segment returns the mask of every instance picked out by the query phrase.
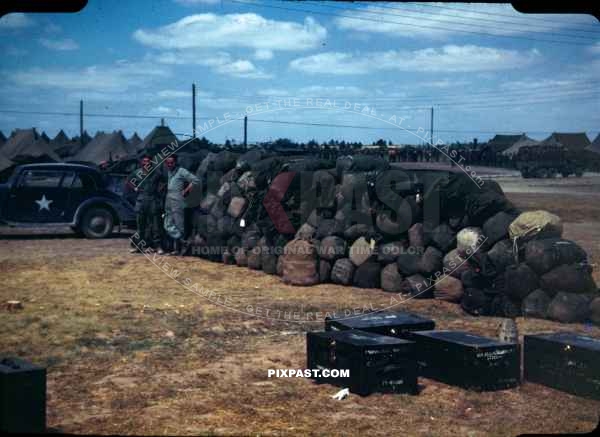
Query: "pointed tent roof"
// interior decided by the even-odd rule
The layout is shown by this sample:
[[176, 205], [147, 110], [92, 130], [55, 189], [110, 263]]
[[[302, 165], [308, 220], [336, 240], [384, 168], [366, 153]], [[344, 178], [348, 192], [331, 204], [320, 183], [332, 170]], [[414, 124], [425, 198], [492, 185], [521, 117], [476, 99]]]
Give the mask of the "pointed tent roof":
[[544, 141], [551, 141], [560, 143], [570, 150], [582, 150], [591, 145], [591, 143], [585, 132], [575, 133], [562, 133], [554, 132]]
[[[84, 146], [92, 140], [92, 138], [84, 129], [83, 136], [83, 144]], [[80, 137], [81, 136], [77, 135], [72, 138], [72, 141], [79, 143], [80, 139]]]
[[591, 144], [591, 145], [586, 148], [586, 150], [592, 151], [592, 152], [600, 154], [600, 133], [599, 133]]
[[524, 132], [523, 134], [511, 135], [507, 135], [499, 134], [495, 135], [492, 139], [488, 141], [487, 146], [496, 152], [502, 152], [510, 147], [519, 141], [532, 140]]
[[130, 145], [134, 150], [138, 150], [138, 146], [142, 143], [142, 139], [138, 136], [137, 132], [133, 132], [135, 133], [128, 139], [128, 141]]
[[53, 150], [55, 151], [58, 149], [68, 145], [72, 142], [69, 138], [62, 129], [61, 129], [57, 135], [50, 141], [50, 145]]
[[45, 141], [49, 143], [51, 141], [47, 134], [43, 131], [40, 135], [41, 138]]
[[56, 161], [60, 161], [59, 156], [54, 153], [49, 144], [42, 136], [38, 134], [34, 127], [30, 129], [16, 129], [4, 145], [2, 151], [6, 157], [11, 160], [15, 161], [18, 156], [20, 161], [25, 157], [43, 158], [46, 157], [50, 160]]
[[74, 160], [87, 162], [98, 163], [102, 161], [108, 161], [121, 159], [134, 153], [131, 149], [121, 130], [110, 133], [98, 132], [95, 137], [74, 156]]
[[178, 141], [174, 134], [168, 126], [156, 126], [144, 139], [137, 147], [137, 151], [157, 149]]
[[520, 148], [527, 146], [527, 147], [532, 146], [538, 146], [542, 145], [542, 142], [531, 139], [521, 139], [508, 148], [501, 152], [503, 156], [511, 156], [517, 154]]
[[9, 159], [0, 151], [0, 173], [7, 169], [11, 167], [15, 164]]

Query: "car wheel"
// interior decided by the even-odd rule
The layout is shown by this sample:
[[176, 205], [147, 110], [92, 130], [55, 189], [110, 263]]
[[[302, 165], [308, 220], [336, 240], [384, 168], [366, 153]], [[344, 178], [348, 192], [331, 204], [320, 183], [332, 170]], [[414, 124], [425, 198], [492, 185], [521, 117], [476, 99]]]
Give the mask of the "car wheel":
[[104, 208], [92, 208], [85, 212], [82, 219], [80, 229], [87, 238], [106, 238], [112, 233], [114, 222], [113, 216], [110, 211]]

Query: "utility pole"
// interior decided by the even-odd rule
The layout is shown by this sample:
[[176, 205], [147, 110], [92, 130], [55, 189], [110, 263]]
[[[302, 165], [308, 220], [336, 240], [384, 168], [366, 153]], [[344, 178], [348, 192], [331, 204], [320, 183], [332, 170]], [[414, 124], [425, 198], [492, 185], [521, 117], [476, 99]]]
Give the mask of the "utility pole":
[[433, 138], [434, 120], [434, 109], [432, 105], [431, 109], [430, 126], [430, 145], [434, 146], [433, 145]]
[[84, 146], [83, 141], [83, 134], [84, 130], [83, 125], [83, 100], [80, 100], [80, 124], [80, 146], [82, 147]]
[[247, 116], [245, 116], [244, 119], [244, 149], [247, 149]]
[[194, 82], [192, 85], [192, 118], [193, 130], [192, 132], [193, 138], [196, 138], [196, 88]]

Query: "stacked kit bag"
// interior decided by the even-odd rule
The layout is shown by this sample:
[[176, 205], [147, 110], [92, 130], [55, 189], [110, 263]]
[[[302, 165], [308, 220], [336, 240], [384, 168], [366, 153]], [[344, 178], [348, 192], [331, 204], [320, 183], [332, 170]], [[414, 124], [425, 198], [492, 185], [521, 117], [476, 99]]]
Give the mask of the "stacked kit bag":
[[467, 313], [478, 315], [541, 317], [566, 322], [579, 322], [588, 319], [600, 323], [600, 301], [585, 251], [574, 242], [562, 239], [562, 224], [559, 217], [545, 211], [520, 212], [507, 200], [498, 184], [491, 180], [479, 185], [463, 172], [453, 173], [426, 186], [417, 194], [402, 171], [396, 173], [385, 160], [375, 157], [343, 157], [335, 162], [310, 158], [275, 156], [260, 148], [239, 155], [228, 152], [210, 153], [199, 166], [197, 174], [203, 181], [194, 215], [192, 242], [196, 254], [207, 258], [279, 275], [286, 284], [305, 286], [328, 283], [383, 290], [412, 298], [432, 298], [460, 304]]

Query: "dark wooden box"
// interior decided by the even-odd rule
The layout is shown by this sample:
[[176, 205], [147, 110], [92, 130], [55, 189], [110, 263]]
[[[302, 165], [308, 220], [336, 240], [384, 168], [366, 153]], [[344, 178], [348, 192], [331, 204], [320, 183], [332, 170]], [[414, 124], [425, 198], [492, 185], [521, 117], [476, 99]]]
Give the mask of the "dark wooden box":
[[0, 359], [0, 433], [44, 433], [46, 425], [46, 369], [18, 358], [6, 357]]
[[600, 400], [600, 339], [569, 332], [565, 333], [554, 333], [524, 336], [524, 379], [579, 396]]
[[330, 378], [316, 377], [315, 380], [320, 383], [328, 383], [342, 387], [348, 387], [351, 392], [364, 396], [374, 392], [387, 393], [402, 393], [417, 394], [417, 365], [415, 359], [415, 343], [405, 340], [357, 330], [312, 332], [307, 333], [307, 369], [328, 369], [349, 370], [349, 376], [345, 378]]
[[431, 330], [435, 329], [435, 322], [431, 320], [415, 314], [404, 312], [381, 311], [355, 317], [345, 318], [325, 318], [325, 327], [326, 331], [356, 329], [406, 339], [408, 334], [412, 331], [416, 331]]
[[411, 333], [411, 339], [416, 342], [417, 358], [419, 371], [419, 375], [446, 383], [477, 391], [487, 391], [498, 390], [516, 387], [520, 382], [520, 351], [517, 343], [508, 343], [460, 331], [424, 331]]

